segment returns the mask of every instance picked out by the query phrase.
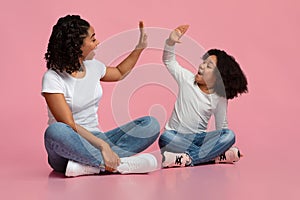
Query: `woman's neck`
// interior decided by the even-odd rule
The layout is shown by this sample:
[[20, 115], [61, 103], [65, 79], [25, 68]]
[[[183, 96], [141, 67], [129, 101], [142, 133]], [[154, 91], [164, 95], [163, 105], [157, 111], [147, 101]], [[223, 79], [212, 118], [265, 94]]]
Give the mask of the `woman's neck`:
[[85, 71], [86, 73], [85, 67], [82, 61], [80, 59], [79, 63], [80, 61], [80, 68], [76, 71], [75, 71], [70, 75], [76, 78], [83, 78], [85, 75]]

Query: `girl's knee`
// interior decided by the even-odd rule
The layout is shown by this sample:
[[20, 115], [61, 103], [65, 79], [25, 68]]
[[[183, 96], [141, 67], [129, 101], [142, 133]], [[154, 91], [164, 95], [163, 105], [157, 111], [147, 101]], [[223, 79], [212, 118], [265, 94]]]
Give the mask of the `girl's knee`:
[[225, 131], [222, 133], [226, 135], [226, 137], [225, 137], [228, 142], [234, 144], [235, 142], [236, 137], [234, 132], [232, 130], [228, 129], [224, 129], [223, 131]]
[[160, 149], [164, 147], [165, 145], [166, 147], [167, 141], [166, 143], [166, 139], [164, 135], [163, 133], [162, 136], [161, 134], [158, 140], [158, 142]]
[[170, 141], [172, 141], [174, 137], [174, 134], [170, 133], [172, 132], [167, 131], [163, 132], [160, 136], [158, 142], [161, 149], [163, 147], [170, 143]]

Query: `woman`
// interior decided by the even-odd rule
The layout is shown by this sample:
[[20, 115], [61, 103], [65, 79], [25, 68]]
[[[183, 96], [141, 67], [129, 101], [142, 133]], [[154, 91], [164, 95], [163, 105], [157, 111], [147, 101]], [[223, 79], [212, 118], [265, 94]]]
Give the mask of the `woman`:
[[48, 161], [51, 167], [56, 171], [65, 173], [66, 176], [76, 176], [90, 174], [97, 174], [101, 171], [128, 173], [146, 173], [155, 170], [157, 166], [157, 162], [154, 156], [150, 154], [141, 154], [137, 156], [129, 157], [140, 152], [141, 152], [151, 145], [158, 137], [160, 128], [157, 120], [149, 116], [140, 118], [106, 133], [101, 132], [98, 127], [98, 103], [102, 96], [102, 90], [100, 81], [118, 81], [123, 79], [132, 70], [143, 50], [147, 45], [147, 36], [143, 29], [143, 23], [140, 21], [140, 39], [135, 49], [118, 66], [114, 67], [106, 66], [102, 63], [92, 58], [93, 51], [99, 43], [95, 36], [94, 28], [85, 20], [75, 15], [68, 15], [59, 19], [56, 25], [54, 25], [45, 56], [48, 70], [43, 76], [42, 93], [47, 103], [49, 120], [48, 122], [49, 126], [45, 133], [45, 145], [48, 155]]
[[[232, 131], [228, 129], [227, 116], [227, 103], [228, 99], [232, 99], [247, 91], [247, 80], [239, 65], [232, 56], [230, 56], [224, 51], [216, 49], [209, 50], [203, 57], [204, 62], [200, 65], [196, 75], [180, 66], [175, 57], [175, 44], [180, 42], [179, 40], [189, 27], [186, 24], [173, 30], [166, 42], [165, 48], [163, 56], [163, 61], [168, 70], [177, 82], [179, 87], [179, 92], [172, 115], [166, 125], [165, 132], [159, 137], [159, 144], [163, 157], [162, 167], [182, 167], [195, 165], [208, 162], [221, 163], [232, 163], [238, 161], [241, 155], [237, 147], [231, 147], [235, 142], [235, 135]], [[206, 132], [208, 123], [213, 114], [215, 118], [216, 131]]]

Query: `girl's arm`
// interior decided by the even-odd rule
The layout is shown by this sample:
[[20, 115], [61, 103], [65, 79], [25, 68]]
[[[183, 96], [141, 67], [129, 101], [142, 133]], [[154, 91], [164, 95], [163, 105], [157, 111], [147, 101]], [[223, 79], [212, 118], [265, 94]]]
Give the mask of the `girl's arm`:
[[140, 33], [140, 37], [139, 42], [135, 49], [129, 54], [129, 56], [124, 59], [120, 64], [115, 67], [107, 67], [105, 76], [100, 80], [102, 81], [111, 82], [113, 81], [117, 81], [121, 80], [126, 77], [127, 74], [132, 70], [136, 63], [142, 52], [147, 46], [147, 36], [144, 30], [144, 26], [142, 21], [139, 24]]
[[181, 25], [175, 29], [170, 33], [169, 37], [166, 41], [166, 43], [163, 54], [163, 61], [166, 66], [178, 65], [178, 64], [175, 57], [175, 49], [174, 45], [177, 43], [180, 43], [180, 39], [188, 29], [189, 25]]
[[105, 164], [106, 170], [110, 171], [114, 171], [120, 163], [120, 159], [119, 159], [118, 155], [113, 152], [110, 147], [106, 142], [99, 138], [95, 136], [90, 132], [84, 128], [77, 124], [75, 122], [71, 111], [65, 100], [64, 95], [60, 93], [43, 93], [43, 97], [44, 96], [48, 106], [50, 110], [57, 122], [61, 122], [64, 123], [68, 125], [76, 132], [90, 143], [95, 147], [101, 151]]
[[229, 128], [228, 127], [227, 113], [228, 103], [227, 99], [221, 97], [219, 101], [215, 111], [214, 110], [215, 122], [215, 126], [216, 130], [225, 129]]
[[189, 26], [190, 25], [183, 25], [179, 26], [171, 32], [168, 39], [167, 38], [166, 44], [170, 46], [174, 46], [177, 43], [181, 43], [180, 40], [180, 39], [185, 33], [188, 30]]
[[174, 78], [177, 82], [179, 84], [180, 84], [185, 80], [186, 76], [188, 70], [185, 69], [177, 62], [175, 52], [175, 45], [176, 43], [180, 43], [180, 39], [187, 30], [189, 26], [187, 25], [182, 25], [173, 30], [170, 34], [169, 37], [166, 41], [166, 42], [163, 53], [162, 59], [164, 64], [167, 68], [170, 73]]

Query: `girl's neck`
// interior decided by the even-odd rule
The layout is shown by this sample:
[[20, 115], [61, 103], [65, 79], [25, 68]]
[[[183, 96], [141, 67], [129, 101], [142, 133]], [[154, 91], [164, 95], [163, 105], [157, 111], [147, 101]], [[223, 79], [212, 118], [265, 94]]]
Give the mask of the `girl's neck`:
[[206, 94], [209, 94], [214, 93], [214, 89], [212, 88], [208, 88], [207, 85], [201, 84], [197, 84], [200, 90]]

